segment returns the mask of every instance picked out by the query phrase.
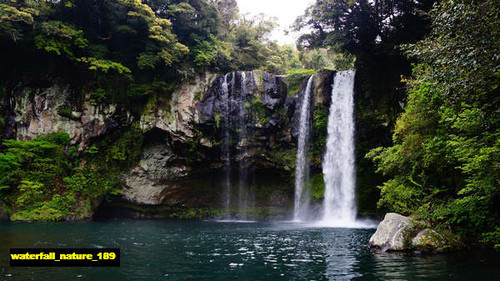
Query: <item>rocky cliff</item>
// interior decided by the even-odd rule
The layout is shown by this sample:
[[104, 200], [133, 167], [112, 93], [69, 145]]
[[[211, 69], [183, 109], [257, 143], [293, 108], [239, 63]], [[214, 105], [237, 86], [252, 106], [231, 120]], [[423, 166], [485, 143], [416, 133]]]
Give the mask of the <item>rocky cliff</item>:
[[[253, 212], [255, 208], [290, 208], [293, 197], [293, 168], [295, 163], [296, 127], [298, 116], [295, 108], [302, 104], [307, 76], [300, 80], [300, 92], [288, 93], [288, 77], [272, 75], [261, 71], [248, 71], [218, 75], [207, 73], [189, 81], [178, 85], [169, 93], [150, 95], [139, 112], [132, 113], [129, 107], [109, 102], [97, 104], [92, 98], [91, 93], [56, 84], [45, 88], [20, 87], [5, 90], [0, 106], [5, 118], [4, 138], [24, 140], [54, 132], [65, 132], [69, 134], [71, 144], [77, 146], [81, 154], [105, 142], [111, 133], [133, 127], [136, 134], [141, 134], [140, 159], [121, 173], [123, 189], [120, 195], [101, 205], [100, 214], [108, 212], [116, 206], [132, 209], [135, 217], [149, 206], [175, 207], [175, 210], [190, 210], [194, 208], [232, 209], [241, 207], [242, 201], [248, 202], [246, 208]], [[317, 111], [328, 109], [333, 75], [333, 71], [321, 71], [315, 75], [311, 117], [316, 117]], [[325, 134], [313, 125], [313, 133], [320, 139]], [[319, 158], [321, 153], [312, 153], [311, 158]], [[229, 185], [230, 195], [224, 195], [227, 191]], [[245, 192], [240, 188], [244, 182]], [[163, 216], [153, 212], [155, 216]]]

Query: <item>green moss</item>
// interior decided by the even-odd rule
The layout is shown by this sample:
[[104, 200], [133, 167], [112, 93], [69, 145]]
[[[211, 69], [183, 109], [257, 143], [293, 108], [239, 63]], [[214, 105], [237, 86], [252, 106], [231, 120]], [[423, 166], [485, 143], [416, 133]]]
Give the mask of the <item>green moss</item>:
[[10, 218], [13, 221], [33, 221], [37, 220], [48, 221], [56, 221], [64, 219], [65, 214], [58, 209], [53, 208], [46, 205], [42, 206], [34, 209], [28, 210], [23, 210], [12, 214]]
[[282, 167], [287, 171], [293, 171], [295, 167], [296, 157], [296, 153], [297, 153], [295, 148], [286, 149], [279, 146], [273, 146], [269, 152], [269, 153], [273, 162], [278, 164]]
[[142, 155], [143, 134], [136, 124], [135, 124], [125, 129], [115, 131], [107, 135], [106, 138], [98, 142], [94, 146], [101, 152], [96, 154], [91, 159], [92, 163], [102, 166], [112, 167], [120, 169], [121, 168], [128, 168], [137, 162], [138, 162]]
[[72, 118], [72, 110], [69, 108], [59, 108], [58, 110], [58, 114], [63, 117], [70, 118]]
[[270, 119], [270, 117], [266, 116], [266, 111], [265, 104], [261, 99], [260, 95], [256, 95], [256, 97], [252, 100], [254, 116], [255, 120], [258, 122], [262, 125], [266, 124]]
[[201, 99], [202, 95], [202, 91], [201, 90], [196, 92], [195, 91], [194, 97], [194, 101], [199, 101]]
[[310, 177], [309, 184], [310, 195], [315, 199], [318, 200], [322, 199], [324, 195], [325, 185], [323, 175], [321, 172]]
[[268, 117], [263, 117], [265, 118], [261, 119], [259, 123], [262, 125], [264, 125], [268, 123], [270, 123], [268, 122], [272, 119], [271, 118], [270, 116], [266, 116]]
[[217, 112], [215, 115], [215, 122], [216, 128], [220, 128], [220, 114]]
[[312, 148], [311, 152], [312, 156], [312, 162], [317, 164], [321, 164], [321, 156], [323, 155], [326, 145], [327, 132], [328, 114], [328, 107], [321, 105], [317, 105], [314, 110], [313, 117], [313, 132], [314, 136], [312, 140]]

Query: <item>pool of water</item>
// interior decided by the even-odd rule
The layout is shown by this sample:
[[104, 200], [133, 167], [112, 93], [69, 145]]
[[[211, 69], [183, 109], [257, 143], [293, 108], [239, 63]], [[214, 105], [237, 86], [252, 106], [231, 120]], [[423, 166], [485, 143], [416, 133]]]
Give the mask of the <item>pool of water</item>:
[[[484, 251], [422, 256], [392, 253], [372, 253], [366, 246], [375, 229], [323, 228], [288, 222], [262, 222], [166, 221], [139, 220], [42, 223], [0, 223], [0, 280], [288, 280], [500, 280], [500, 257], [498, 253]], [[49, 248], [54, 247], [105, 247], [121, 249], [121, 266], [117, 268], [35, 268], [9, 268], [9, 249], [23, 247]]]

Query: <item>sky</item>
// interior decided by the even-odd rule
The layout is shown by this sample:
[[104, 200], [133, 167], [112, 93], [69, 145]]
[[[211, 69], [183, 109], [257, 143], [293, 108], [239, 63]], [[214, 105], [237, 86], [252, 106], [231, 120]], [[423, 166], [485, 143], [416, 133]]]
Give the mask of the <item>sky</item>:
[[272, 40], [276, 40], [280, 44], [290, 44], [295, 45], [297, 34], [291, 34], [287, 36], [284, 34], [284, 30], [294, 23], [295, 19], [299, 16], [303, 15], [306, 8], [316, 0], [237, 0], [240, 12], [242, 14], [248, 13], [252, 15], [263, 13], [269, 16], [276, 17], [280, 26], [277, 27], [270, 36]]

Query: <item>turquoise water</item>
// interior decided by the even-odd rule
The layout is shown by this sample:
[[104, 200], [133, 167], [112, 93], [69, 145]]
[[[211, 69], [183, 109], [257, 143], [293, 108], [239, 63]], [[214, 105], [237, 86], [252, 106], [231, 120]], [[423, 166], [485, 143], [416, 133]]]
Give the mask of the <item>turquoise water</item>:
[[[493, 252], [480, 252], [421, 256], [390, 253], [373, 253], [365, 247], [374, 229], [352, 229], [318, 228], [290, 223], [193, 222], [189, 221], [182, 222], [141, 220], [118, 220], [114, 221], [103, 221], [48, 223], [0, 223], [0, 280], [286, 280], [500, 280], [500, 255]], [[121, 268], [9, 268], [8, 253], [10, 247], [108, 247], [121, 249]]]

